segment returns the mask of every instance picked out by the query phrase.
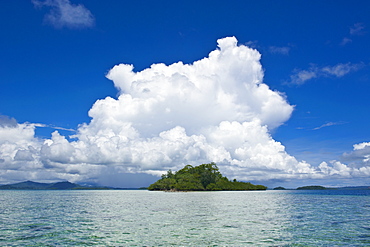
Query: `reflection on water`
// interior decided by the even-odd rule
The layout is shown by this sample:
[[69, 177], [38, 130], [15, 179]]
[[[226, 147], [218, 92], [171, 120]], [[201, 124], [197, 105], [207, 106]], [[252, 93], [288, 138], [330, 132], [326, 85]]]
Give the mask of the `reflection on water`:
[[40, 246], [47, 245], [53, 246], [100, 245], [121, 246], [125, 245], [142, 246], [160, 246], [178, 245], [201, 246], [342, 246], [370, 246], [370, 196], [360, 196], [291, 191], [213, 192], [172, 193], [141, 191], [0, 191], [0, 245], [17, 246], [36, 245]]

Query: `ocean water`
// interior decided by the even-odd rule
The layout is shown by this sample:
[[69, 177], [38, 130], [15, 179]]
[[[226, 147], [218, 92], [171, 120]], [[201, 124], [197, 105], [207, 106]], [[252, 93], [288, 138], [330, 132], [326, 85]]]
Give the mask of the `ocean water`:
[[163, 192], [113, 190], [97, 191], [48, 191], [0, 191], [0, 246], [370, 246], [370, 190], [282, 191], [207, 192], [181, 192], [177, 193]]

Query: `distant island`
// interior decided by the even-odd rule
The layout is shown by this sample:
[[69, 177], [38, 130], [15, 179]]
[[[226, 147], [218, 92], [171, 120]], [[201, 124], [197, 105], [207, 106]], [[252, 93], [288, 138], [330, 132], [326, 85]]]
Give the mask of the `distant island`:
[[30, 181], [24, 181], [26, 182], [22, 182], [13, 184], [2, 185], [0, 186], [0, 190], [104, 190], [109, 189], [111, 188], [101, 187], [95, 187], [83, 186], [73, 183], [67, 181], [63, 182], [49, 183], [41, 183]]
[[276, 187], [271, 190], [369, 190], [370, 188], [370, 186], [360, 186], [334, 187], [326, 187], [318, 185], [308, 185], [310, 186], [305, 186], [299, 187], [295, 189], [291, 188], [285, 188], [281, 186]]
[[286, 188], [280, 186], [278, 187], [273, 188], [273, 190], [286, 190]]
[[231, 181], [225, 177], [220, 173], [218, 168], [216, 164], [212, 162], [213, 163], [208, 164], [204, 164], [194, 167], [190, 165], [186, 165], [185, 167], [178, 171], [174, 173], [170, 170], [165, 174], [163, 174], [161, 179], [152, 184], [148, 188], [148, 190], [155, 191], [237, 191], [260, 190], [266, 190], [268, 187], [261, 185], [255, 185], [248, 182], [241, 182], [235, 180]]
[[321, 186], [314, 185], [312, 186], [306, 186], [298, 187], [297, 190], [324, 190], [328, 189], [328, 188]]

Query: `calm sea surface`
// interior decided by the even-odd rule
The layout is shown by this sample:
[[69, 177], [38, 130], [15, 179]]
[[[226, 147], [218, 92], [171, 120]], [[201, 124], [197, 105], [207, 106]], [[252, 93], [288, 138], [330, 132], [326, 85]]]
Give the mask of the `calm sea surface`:
[[142, 191], [0, 191], [0, 246], [370, 246], [370, 190], [283, 191], [216, 192], [173, 193]]

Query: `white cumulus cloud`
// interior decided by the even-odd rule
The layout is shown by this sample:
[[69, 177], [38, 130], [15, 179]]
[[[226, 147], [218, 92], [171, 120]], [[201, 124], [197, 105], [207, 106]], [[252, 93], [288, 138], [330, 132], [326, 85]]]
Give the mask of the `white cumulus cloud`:
[[343, 161], [350, 163], [352, 165], [357, 167], [370, 166], [370, 142], [365, 142], [353, 145], [353, 151], [348, 153], [344, 153], [342, 157]]
[[260, 61], [261, 56], [258, 51], [243, 45], [238, 45], [235, 37], [218, 39], [218, 47], [206, 57], [191, 64], [175, 63], [170, 65], [156, 64], [142, 71], [134, 72], [133, 65], [121, 64], [113, 67], [106, 76], [113, 81], [119, 92], [118, 98], [109, 97], [96, 101], [88, 113], [92, 119], [90, 123], [80, 125], [75, 134], [70, 140], [55, 130], [50, 139], [41, 140], [35, 137], [34, 130], [38, 124], [19, 124], [8, 118], [0, 126], [0, 178], [4, 181], [32, 179], [43, 180], [64, 179], [74, 182], [94, 182], [105, 181], [115, 173], [114, 180], [120, 174], [144, 174], [160, 175], [168, 169], [177, 170], [187, 164], [196, 165], [211, 162], [216, 162], [222, 173], [228, 177], [245, 181], [280, 180], [323, 178], [331, 176], [361, 176], [368, 171], [366, 167], [352, 168], [341, 163], [323, 163], [318, 168], [297, 159], [285, 152], [285, 147], [271, 137], [270, 130], [278, 127], [290, 118], [293, 109], [282, 93], [270, 89], [263, 81], [263, 71]]
[[49, 24], [57, 28], [67, 27], [70, 28], [82, 28], [91, 27], [95, 24], [95, 19], [91, 12], [87, 8], [80, 4], [77, 5], [73, 4], [68, 0], [48, 0], [42, 1], [36, 0], [32, 0], [32, 3], [37, 7], [49, 7], [50, 9], [49, 13], [45, 17], [44, 21]]

